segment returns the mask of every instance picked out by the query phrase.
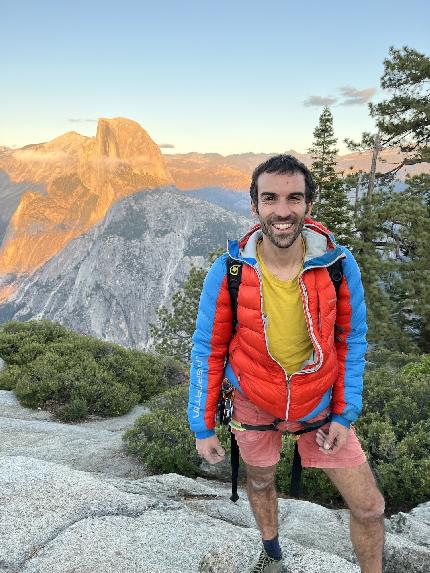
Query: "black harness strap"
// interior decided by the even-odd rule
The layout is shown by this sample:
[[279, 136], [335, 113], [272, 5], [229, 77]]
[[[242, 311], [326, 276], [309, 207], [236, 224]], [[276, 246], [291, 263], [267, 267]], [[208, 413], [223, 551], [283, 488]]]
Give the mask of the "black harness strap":
[[232, 478], [232, 494], [230, 497], [230, 501], [236, 502], [239, 498], [237, 491], [238, 485], [239, 458], [239, 448], [233, 432], [231, 432], [231, 428], [229, 425], [229, 429], [231, 434], [231, 456]]
[[271, 424], [263, 425], [252, 425], [241, 423], [240, 426], [245, 430], [269, 431], [278, 431], [277, 425], [278, 426], [280, 422], [285, 421], [282, 419], [276, 418]]
[[230, 257], [228, 257], [227, 262], [227, 280], [228, 288], [230, 296], [233, 319], [232, 321], [233, 329], [232, 336], [233, 336], [237, 326], [237, 309], [239, 288], [241, 283], [242, 269], [242, 262], [236, 261]]
[[327, 268], [336, 293], [336, 299], [338, 299], [339, 291], [343, 276], [343, 268], [341, 259], [337, 259], [336, 261]]
[[[239, 289], [241, 283], [242, 269], [242, 262], [235, 261], [230, 257], [227, 258], [227, 281], [231, 304], [232, 314], [232, 324], [233, 328], [232, 335], [233, 336], [237, 326], [237, 309]], [[237, 491], [238, 487], [239, 455], [239, 448], [233, 432], [231, 432], [231, 428], [229, 425], [231, 448], [232, 485], [232, 494], [230, 498], [231, 501], [236, 502], [239, 498]]]

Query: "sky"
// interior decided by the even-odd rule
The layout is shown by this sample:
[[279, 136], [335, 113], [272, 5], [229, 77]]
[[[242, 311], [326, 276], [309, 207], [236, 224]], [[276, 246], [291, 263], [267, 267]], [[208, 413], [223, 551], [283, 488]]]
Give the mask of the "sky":
[[305, 153], [312, 143], [313, 135], [324, 102], [330, 103], [339, 150], [345, 154], [344, 137], [359, 139], [362, 131], [375, 129], [366, 103], [380, 101], [389, 95], [380, 89], [380, 78], [390, 45], [399, 48], [406, 45], [430, 56], [430, 3], [426, 0], [364, 0], [352, 2], [348, 0], [259, 1], [253, 0], [161, 0], [156, 1], [66, 0], [0, 0], [1, 27], [0, 92], [0, 145], [15, 147], [46, 141], [72, 130], [88, 136], [95, 135], [98, 117], [127, 117], [140, 123], [165, 153], [268, 153], [292, 150]]

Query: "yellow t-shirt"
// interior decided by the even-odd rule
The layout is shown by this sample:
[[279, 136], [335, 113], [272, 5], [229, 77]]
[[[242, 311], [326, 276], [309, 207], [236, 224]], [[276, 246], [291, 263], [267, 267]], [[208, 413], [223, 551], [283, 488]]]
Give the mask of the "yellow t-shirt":
[[281, 280], [269, 272], [259, 253], [260, 242], [257, 246], [257, 260], [260, 266], [262, 273], [263, 305], [263, 313], [267, 317], [266, 328], [269, 351], [273, 358], [278, 361], [289, 375], [300, 370], [302, 363], [311, 355], [313, 348], [306, 323], [299, 285], [298, 277], [303, 268], [302, 266], [295, 278], [287, 281]]

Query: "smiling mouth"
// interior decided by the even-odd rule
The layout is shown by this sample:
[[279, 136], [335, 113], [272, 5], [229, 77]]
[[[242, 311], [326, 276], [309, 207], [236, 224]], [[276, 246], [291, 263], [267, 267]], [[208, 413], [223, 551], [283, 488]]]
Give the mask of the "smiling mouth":
[[285, 231], [291, 228], [294, 225], [291, 223], [273, 223], [272, 225], [276, 230]]

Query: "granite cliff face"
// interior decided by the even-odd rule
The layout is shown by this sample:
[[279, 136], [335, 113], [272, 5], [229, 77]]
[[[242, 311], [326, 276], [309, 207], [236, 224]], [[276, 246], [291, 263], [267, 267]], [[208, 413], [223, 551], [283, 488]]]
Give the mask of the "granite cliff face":
[[104, 219], [87, 233], [74, 239], [28, 278], [0, 309], [0, 322], [45, 317], [59, 322], [77, 331], [89, 334], [130, 347], [145, 348], [148, 343], [148, 326], [155, 318], [155, 312], [160, 304], [168, 304], [172, 294], [185, 279], [192, 264], [204, 265], [207, 254], [226, 243], [227, 238], [238, 237], [247, 230], [251, 223], [250, 219], [229, 212], [222, 208], [188, 196], [178, 191], [156, 190], [136, 193], [114, 204]]
[[0, 275], [30, 273], [39, 267], [65, 246], [70, 240], [86, 232], [103, 218], [114, 202], [141, 189], [151, 189], [171, 185], [173, 181], [165, 166], [160, 150], [140, 125], [128, 119], [99, 119], [96, 137], [90, 138], [71, 132], [44, 144], [30, 145], [18, 150], [5, 150], [0, 155], [0, 167], [14, 184], [27, 182], [44, 184], [44, 194], [30, 189], [22, 195], [18, 206], [10, 219], [0, 250]]

